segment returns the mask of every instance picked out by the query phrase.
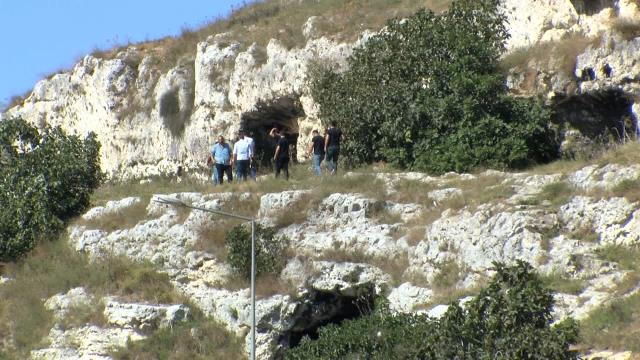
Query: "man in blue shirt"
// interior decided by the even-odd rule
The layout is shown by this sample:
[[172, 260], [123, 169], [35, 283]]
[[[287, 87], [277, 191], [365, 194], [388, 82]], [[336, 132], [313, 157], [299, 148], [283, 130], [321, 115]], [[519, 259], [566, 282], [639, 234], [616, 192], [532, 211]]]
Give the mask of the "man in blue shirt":
[[230, 164], [232, 151], [228, 143], [226, 143], [224, 137], [220, 135], [216, 144], [212, 148], [210, 156], [213, 162], [214, 166], [214, 182], [216, 179], [219, 184], [223, 184], [223, 174], [226, 173], [227, 179], [230, 183], [233, 179], [232, 174], [232, 169]]

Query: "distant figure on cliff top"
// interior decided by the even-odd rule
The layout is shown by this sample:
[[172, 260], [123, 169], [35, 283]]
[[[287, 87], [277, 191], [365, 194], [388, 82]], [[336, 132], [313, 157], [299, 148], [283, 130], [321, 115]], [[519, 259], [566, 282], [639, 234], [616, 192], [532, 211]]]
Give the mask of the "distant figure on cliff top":
[[339, 153], [340, 151], [340, 143], [343, 137], [341, 130], [337, 126], [336, 122], [332, 121], [329, 127], [326, 132], [324, 142], [324, 150], [326, 154], [327, 166], [329, 170], [332, 175], [336, 174], [337, 170]]
[[318, 131], [314, 129], [312, 132], [312, 138], [309, 144], [308, 152], [312, 157], [314, 171], [317, 176], [322, 176], [321, 165], [325, 155], [324, 146], [325, 141], [323, 136], [319, 135]]
[[239, 130], [238, 134], [239, 138], [235, 143], [233, 148], [233, 152], [232, 165], [236, 165], [236, 175], [237, 181], [246, 181], [248, 176], [249, 168], [250, 164], [250, 160], [252, 156], [252, 146], [250, 142], [246, 140], [244, 130]]
[[230, 164], [231, 158], [231, 149], [229, 144], [225, 142], [225, 138], [220, 134], [217, 141], [214, 145], [208, 158], [207, 163], [213, 166], [212, 172], [212, 176], [215, 184], [223, 184], [223, 176], [226, 172], [227, 181], [232, 182], [233, 179], [232, 174], [232, 168]]
[[275, 153], [273, 159], [275, 163], [275, 177], [278, 178], [282, 170], [287, 181], [289, 178], [289, 174], [288, 167], [290, 158], [289, 157], [289, 142], [285, 135], [281, 131], [274, 127], [268, 134], [276, 140], [276, 146]]

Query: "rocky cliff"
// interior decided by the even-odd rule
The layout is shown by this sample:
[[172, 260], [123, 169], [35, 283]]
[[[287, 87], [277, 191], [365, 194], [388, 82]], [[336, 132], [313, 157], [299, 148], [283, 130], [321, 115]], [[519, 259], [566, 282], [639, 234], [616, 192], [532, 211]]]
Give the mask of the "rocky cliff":
[[[109, 59], [88, 54], [70, 71], [54, 75], [37, 83], [32, 92], [22, 103], [9, 109], [3, 117], [20, 116], [34, 123], [60, 125], [68, 130], [83, 133], [94, 130], [102, 144], [102, 167], [112, 179], [146, 178], [156, 175], [174, 173], [179, 166], [193, 175], [201, 169], [210, 145], [219, 133], [232, 138], [238, 128], [245, 127], [259, 139], [266, 128], [275, 124], [285, 127], [296, 139], [298, 146], [307, 143], [311, 129], [320, 127], [316, 106], [305, 84], [311, 62], [320, 61], [342, 67], [353, 48], [366, 40], [370, 33], [364, 33], [356, 43], [339, 43], [336, 37], [320, 37], [317, 17], [311, 17], [300, 30], [307, 40], [305, 47], [289, 49], [277, 40], [271, 40], [265, 49], [255, 44], [244, 49], [233, 33], [217, 34], [200, 43], [167, 71], [160, 65], [156, 55], [145, 46], [130, 46]], [[511, 55], [522, 59], [510, 63], [508, 85], [515, 94], [545, 96], [558, 111], [558, 123], [577, 130], [591, 139], [614, 133], [621, 139], [634, 130], [640, 111], [640, 71], [638, 25], [640, 14], [637, 1], [629, 0], [588, 2], [579, 0], [545, 0], [537, 1], [505, 0], [503, 6], [508, 17], [511, 39], [508, 45]], [[301, 161], [305, 156], [299, 151], [297, 156]], [[633, 125], [624, 126], [625, 120]]]
[[[571, 316], [581, 321], [592, 311], [616, 299], [628, 297], [638, 292], [638, 274], [602, 253], [614, 247], [631, 249], [640, 242], [640, 213], [631, 188], [620, 185], [640, 180], [640, 165], [607, 164], [587, 166], [570, 171], [535, 174], [488, 171], [478, 175], [460, 174], [432, 177], [419, 173], [349, 173], [344, 176], [379, 192], [337, 192], [310, 202], [314, 188], [266, 193], [253, 200], [257, 193], [181, 193], [156, 195], [149, 200], [133, 197], [115, 200], [87, 212], [79, 222], [68, 229], [70, 246], [94, 258], [114, 254], [152, 263], [169, 276], [174, 287], [194, 305], [218, 321], [249, 346], [250, 294], [247, 284], [236, 286], [222, 248], [198, 249], [198, 244], [214, 242], [204, 229], [224, 227], [224, 220], [201, 211], [185, 210], [153, 201], [161, 197], [175, 198], [198, 207], [229, 210], [238, 201], [255, 202], [260, 223], [278, 225], [278, 232], [291, 240], [286, 266], [276, 279], [258, 278], [259, 285], [280, 284], [260, 291], [257, 306], [258, 359], [277, 358], [287, 346], [294, 346], [303, 335], [312, 335], [320, 325], [360, 315], [358, 303], [379, 295], [387, 298], [392, 309], [403, 312], [425, 312], [437, 318], [448, 308], [442, 302], [472, 294], [490, 275], [491, 262], [521, 259], [531, 262], [542, 275], [572, 284], [556, 292], [555, 319]], [[106, 323], [101, 327], [89, 324], [64, 329], [56, 325], [48, 335], [48, 347], [31, 352], [33, 359], [108, 359], [114, 347], [142, 339], [157, 329], [185, 319], [190, 309], [182, 305], [132, 304], [108, 296], [97, 300], [103, 304]], [[47, 299], [46, 306], [62, 319], [66, 310], [93, 297], [80, 287]], [[117, 213], [127, 217], [127, 209], [141, 206], [145, 209], [131, 225], [114, 230], [103, 227], [103, 220]], [[281, 214], [292, 207], [298, 215], [296, 221], [281, 222]], [[629, 189], [609, 197], [610, 190]]]

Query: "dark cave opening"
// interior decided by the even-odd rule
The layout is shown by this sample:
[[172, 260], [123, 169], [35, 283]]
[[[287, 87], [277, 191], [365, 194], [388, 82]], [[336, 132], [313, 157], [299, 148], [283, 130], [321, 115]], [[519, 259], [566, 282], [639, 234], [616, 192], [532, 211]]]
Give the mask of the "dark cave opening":
[[606, 8], [615, 8], [616, 0], [570, 0], [579, 15], [594, 15]]
[[346, 320], [356, 319], [370, 314], [374, 309], [375, 292], [372, 286], [367, 286], [360, 296], [348, 296], [330, 292], [313, 291], [305, 298], [296, 322], [292, 328], [281, 336], [280, 343], [286, 348], [292, 348], [298, 346], [304, 337], [308, 337], [313, 340], [317, 340], [319, 335], [318, 330], [322, 327], [331, 324], [339, 324]]
[[636, 126], [631, 109], [634, 101], [623, 92], [618, 90], [608, 90], [575, 95], [559, 99], [555, 105], [555, 117], [554, 122], [561, 125], [567, 125], [579, 130], [581, 134], [593, 140], [612, 141], [622, 141], [635, 136]]
[[257, 104], [255, 110], [243, 114], [241, 118], [241, 127], [254, 139], [256, 156], [259, 167], [263, 169], [271, 169], [272, 163], [272, 158], [275, 152], [275, 141], [269, 136], [269, 132], [274, 126], [284, 132], [290, 144], [290, 153], [291, 161], [295, 161], [297, 157], [297, 142], [299, 134], [298, 118], [306, 116], [297, 96], [285, 96], [266, 102], [261, 102]]

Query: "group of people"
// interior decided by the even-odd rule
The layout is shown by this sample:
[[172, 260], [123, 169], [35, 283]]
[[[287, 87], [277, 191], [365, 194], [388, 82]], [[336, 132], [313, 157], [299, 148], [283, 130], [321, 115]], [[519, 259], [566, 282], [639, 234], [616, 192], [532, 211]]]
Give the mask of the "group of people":
[[257, 169], [254, 157], [254, 152], [255, 144], [253, 139], [245, 134], [244, 130], [238, 131], [238, 140], [233, 144], [233, 151], [222, 135], [219, 136], [217, 141], [212, 148], [207, 160], [207, 164], [213, 167], [212, 172], [214, 183], [219, 184], [223, 184], [224, 180], [222, 176], [226, 175], [228, 183], [233, 181], [233, 168], [235, 165], [236, 173], [236, 177], [238, 181], [245, 181], [250, 177], [255, 179], [257, 175]]
[[325, 158], [327, 162], [327, 168], [332, 175], [336, 173], [340, 148], [340, 143], [343, 137], [341, 130], [337, 127], [335, 122], [332, 122], [325, 132], [324, 136], [320, 135], [317, 130], [312, 130], [312, 138], [309, 144], [308, 153], [312, 158], [314, 170], [317, 176], [322, 176], [321, 163]]
[[[235, 166], [237, 181], [245, 181], [249, 178], [255, 180], [257, 175], [257, 165], [255, 155], [255, 143], [253, 138], [249, 137], [244, 130], [239, 130], [237, 140], [233, 145], [233, 150], [230, 144], [226, 142], [224, 136], [220, 135], [217, 141], [213, 146], [207, 160], [207, 164], [212, 167], [212, 177], [215, 184], [224, 184], [223, 175], [227, 177], [228, 182], [233, 182], [233, 170]], [[337, 170], [337, 164], [342, 134], [333, 122], [322, 137], [316, 129], [312, 131], [313, 136], [307, 152], [312, 156], [314, 171], [319, 177], [322, 173], [321, 164], [326, 157], [328, 171], [334, 175]], [[274, 127], [268, 134], [274, 139], [276, 145], [273, 159], [276, 179], [283, 173], [285, 180], [289, 180], [290, 143], [283, 131]]]

